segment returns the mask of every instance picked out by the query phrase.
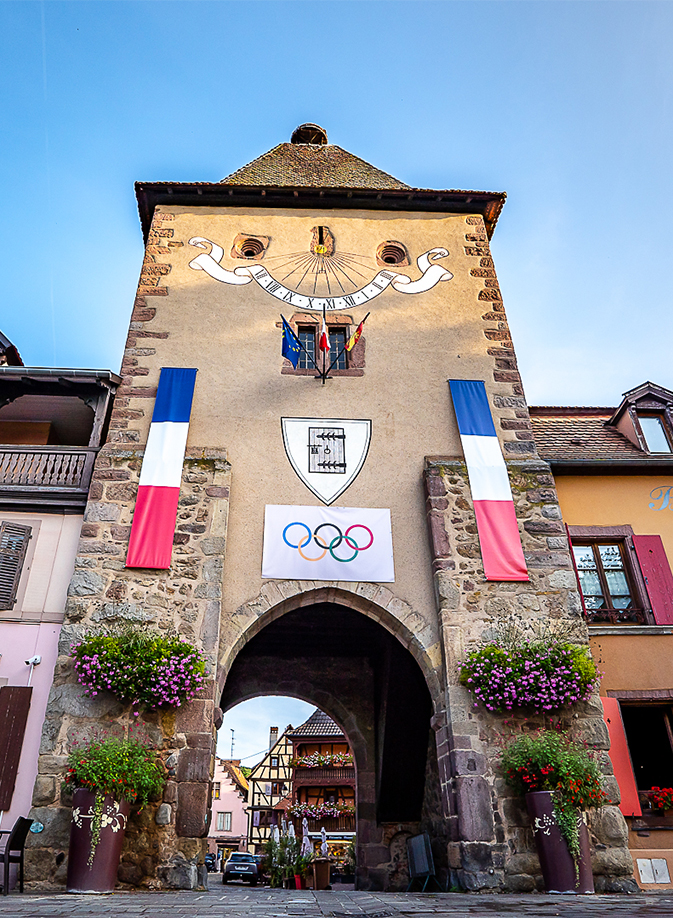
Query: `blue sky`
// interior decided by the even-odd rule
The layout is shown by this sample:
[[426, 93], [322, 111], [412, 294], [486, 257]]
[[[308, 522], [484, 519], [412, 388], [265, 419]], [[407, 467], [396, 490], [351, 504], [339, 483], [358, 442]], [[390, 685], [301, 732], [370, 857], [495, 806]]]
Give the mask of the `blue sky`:
[[269, 731], [271, 726], [278, 726], [280, 736], [289, 725], [296, 727], [304, 723], [315, 709], [314, 705], [295, 699], [279, 696], [266, 696], [245, 701], [228, 711], [225, 715], [223, 724], [218, 734], [217, 754], [224, 758], [231, 758], [231, 730], [234, 729], [234, 737], [233, 758], [241, 759], [242, 764], [251, 767], [261, 760], [268, 749]]
[[671, 129], [673, 4], [666, 2], [233, 2], [23, 2], [0, 2], [0, 161], [4, 195], [0, 217], [2, 329], [18, 345], [27, 364], [118, 368], [143, 251], [133, 192], [133, 180], [217, 180], [289, 136], [295, 125], [310, 119], [325, 126], [331, 140], [415, 186], [508, 191], [509, 198], [494, 238], [493, 250], [530, 402], [616, 404], [622, 391], [648, 378], [673, 388], [668, 329], [673, 287], [668, 280], [672, 243], [667, 207], [671, 196]]
[[553, 2], [320, 2], [125, 2], [22, 2], [0, 2], [0, 168], [3, 190], [0, 224], [2, 329], [18, 346], [27, 364], [118, 369], [142, 257], [142, 242], [133, 190], [134, 180], [215, 181], [289, 137], [296, 124], [314, 120], [327, 128], [329, 139], [416, 187], [506, 190], [509, 196], [492, 244], [529, 403], [617, 405], [623, 392], [648, 378], [673, 389], [670, 343], [672, 229], [667, 207], [672, 199], [673, 4], [669, 2]]

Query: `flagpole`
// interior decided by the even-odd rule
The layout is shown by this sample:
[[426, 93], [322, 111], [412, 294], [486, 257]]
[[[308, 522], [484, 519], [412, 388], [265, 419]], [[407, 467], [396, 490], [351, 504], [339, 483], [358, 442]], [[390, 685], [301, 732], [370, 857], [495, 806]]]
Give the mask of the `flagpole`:
[[[326, 361], [326, 350], [323, 350], [323, 358], [322, 385], [324, 385], [326, 381], [327, 373], [325, 369]], [[326, 309], [325, 302], [323, 299], [323, 328], [326, 328]], [[329, 334], [326, 339], [329, 346]], [[321, 333], [322, 335], [322, 328]]]
[[[335, 359], [332, 363], [327, 371], [328, 375], [334, 367], [338, 362], [338, 361], [346, 349], [348, 344], [348, 339], [345, 344]], [[360, 324], [364, 325], [364, 324], [371, 313], [369, 311]]]

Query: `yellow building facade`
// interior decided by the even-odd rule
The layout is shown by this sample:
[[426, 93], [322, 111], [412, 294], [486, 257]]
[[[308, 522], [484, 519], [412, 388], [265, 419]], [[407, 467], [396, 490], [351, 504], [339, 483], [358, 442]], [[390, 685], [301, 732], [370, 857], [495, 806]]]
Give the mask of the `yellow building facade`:
[[531, 417], [540, 455], [552, 465], [561, 510], [570, 535], [592, 652], [602, 673], [601, 694], [612, 741], [611, 756], [621, 791], [621, 807], [629, 826], [628, 842], [636, 865], [635, 877], [644, 889], [670, 889], [673, 875], [673, 811], [659, 808], [656, 788], [673, 788], [673, 584], [669, 559], [673, 559], [673, 426], [671, 422], [673, 392], [648, 383], [626, 393], [619, 408], [531, 408]]

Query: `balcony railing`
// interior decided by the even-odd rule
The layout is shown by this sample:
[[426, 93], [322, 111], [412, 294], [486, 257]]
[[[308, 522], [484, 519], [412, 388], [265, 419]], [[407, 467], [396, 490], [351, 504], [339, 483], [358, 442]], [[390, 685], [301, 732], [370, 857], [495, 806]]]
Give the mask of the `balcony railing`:
[[293, 786], [317, 786], [333, 787], [346, 785], [351, 786], [355, 786], [355, 769], [351, 767], [336, 768], [330, 767], [318, 767], [314, 768], [298, 767], [294, 769]]
[[94, 448], [59, 446], [12, 446], [0, 446], [0, 500], [10, 503], [57, 506], [85, 505], [95, 459], [98, 450]]
[[[317, 819], [308, 817], [309, 832], [313, 833], [319, 833], [324, 826], [326, 832], [355, 832], [355, 815], [347, 816]], [[293, 820], [296, 834], [300, 839], [302, 832], [302, 819], [296, 816]]]

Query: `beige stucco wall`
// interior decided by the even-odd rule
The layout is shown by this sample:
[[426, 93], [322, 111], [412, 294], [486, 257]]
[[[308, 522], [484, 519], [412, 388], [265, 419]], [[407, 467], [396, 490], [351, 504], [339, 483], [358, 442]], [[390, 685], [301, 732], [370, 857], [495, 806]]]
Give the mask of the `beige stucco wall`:
[[628, 626], [624, 626], [625, 634], [595, 635], [590, 638], [591, 649], [600, 669], [604, 674], [601, 684], [601, 694], [606, 695], [608, 691], [643, 691], [670, 690], [673, 665], [673, 634], [640, 635], [628, 633]]
[[[462, 216], [335, 211], [319, 216], [314, 212], [201, 208], [197, 213], [180, 207], [158, 209], [174, 215], [170, 255], [156, 255], [156, 262], [172, 266], [163, 280], [171, 294], [154, 303], [161, 308], [152, 328], [171, 330], [167, 340], [156, 342], [156, 354], [141, 357], [150, 374], [135, 385], [155, 386], [161, 365], [199, 367], [188, 445], [224, 447], [233, 470], [223, 604], [225, 614], [258, 593], [263, 582], [260, 577], [264, 504], [320, 504], [294, 473], [284, 453], [280, 425], [281, 416], [372, 418], [374, 431], [368, 458], [358, 478], [336, 502], [336, 506], [384, 507], [392, 510], [396, 575], [394, 592], [428, 617], [435, 616], [421, 482], [425, 455], [462, 455], [447, 385], [448, 377], [485, 379], [488, 391], [511, 396], [511, 384], [492, 382], [494, 359], [488, 355], [482, 315], [492, 305], [478, 298], [485, 281], [469, 273], [479, 261], [465, 252], [466, 219]], [[257, 285], [229, 286], [188, 265], [202, 250], [187, 244], [194, 235], [208, 238], [224, 248], [223, 266], [230, 270], [247, 263], [228, 256], [237, 233], [270, 236], [271, 242], [262, 263], [280, 280], [285, 272], [275, 268], [275, 256], [309, 250], [312, 228], [322, 222], [334, 234], [337, 251], [358, 254], [367, 282], [379, 271], [374, 256], [379, 243], [393, 238], [406, 244], [412, 264], [398, 270], [417, 279], [416, 258], [434, 246], [445, 246], [450, 254], [441, 261], [455, 276], [423, 294], [407, 295], [388, 289], [365, 307], [341, 311], [357, 324], [371, 308], [366, 328], [366, 370], [361, 378], [335, 378], [323, 386], [314, 378], [282, 375], [280, 314], [293, 315], [293, 308], [276, 300]], [[150, 418], [146, 416], [130, 423], [144, 443]]]

